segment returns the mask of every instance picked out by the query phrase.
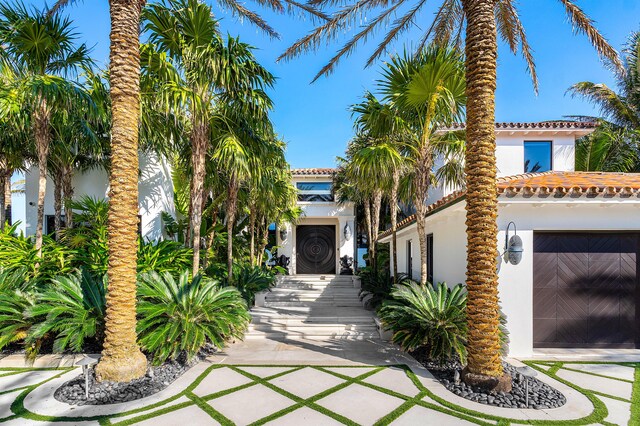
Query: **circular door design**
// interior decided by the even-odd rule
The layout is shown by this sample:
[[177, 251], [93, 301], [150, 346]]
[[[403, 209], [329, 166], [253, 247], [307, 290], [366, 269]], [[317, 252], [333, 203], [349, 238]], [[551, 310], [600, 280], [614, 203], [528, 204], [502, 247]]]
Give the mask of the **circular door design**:
[[336, 256], [335, 251], [336, 229], [334, 225], [302, 225], [296, 227], [296, 273], [301, 274], [335, 274], [336, 270]]

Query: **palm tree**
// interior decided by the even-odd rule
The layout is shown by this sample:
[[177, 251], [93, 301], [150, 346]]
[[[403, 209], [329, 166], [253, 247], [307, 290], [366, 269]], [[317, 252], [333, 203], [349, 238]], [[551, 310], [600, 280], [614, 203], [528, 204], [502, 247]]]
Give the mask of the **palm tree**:
[[[339, 60], [353, 52], [358, 43], [366, 40], [395, 13], [402, 13], [393, 23], [368, 61], [368, 65], [373, 64], [401, 34], [419, 25], [424, 29], [415, 49], [420, 52], [431, 40], [441, 46], [465, 44], [467, 111], [466, 135], [467, 149], [465, 161], [467, 196], [467, 273], [469, 338], [467, 343], [469, 353], [465, 381], [498, 389], [510, 389], [510, 382], [502, 370], [499, 337], [499, 314], [495, 254], [497, 250], [497, 212], [495, 150], [495, 98], [498, 33], [514, 54], [520, 50], [527, 64], [535, 89], [537, 84], [534, 60], [515, 2], [511, 0], [441, 0], [433, 19], [420, 19], [425, 1], [384, 3], [353, 0], [334, 13], [329, 21], [317, 27], [308, 35], [297, 41], [281, 55], [281, 59], [291, 58], [323, 45], [323, 41], [336, 39], [344, 29], [355, 25], [361, 13], [374, 9], [379, 13], [361, 28], [316, 75], [316, 79], [333, 71]], [[621, 68], [621, 63], [616, 52], [594, 26], [592, 21], [572, 0], [560, 0], [574, 29], [586, 35], [600, 56], [609, 59], [616, 68]], [[330, 0], [317, 0], [313, 4], [320, 7], [335, 4]], [[432, 23], [424, 27], [424, 22]]]
[[[197, 274], [200, 264], [200, 241], [203, 205], [205, 201], [205, 183], [206, 161], [212, 138], [211, 120], [218, 113], [217, 106], [221, 103], [231, 101], [271, 105], [262, 89], [273, 84], [273, 76], [256, 62], [248, 45], [230, 37], [225, 45], [218, 33], [217, 23], [212, 16], [211, 8], [198, 0], [169, 0], [149, 6], [144, 12], [145, 29], [149, 34], [150, 45], [146, 48], [166, 54], [165, 64], [160, 61], [164, 58], [153, 53], [162, 68], [176, 70], [165, 75], [168, 80], [162, 90], [167, 110], [182, 110], [189, 122], [189, 136], [191, 148], [191, 172], [190, 235], [194, 253], [193, 274]], [[229, 186], [232, 204], [236, 188]]]
[[[464, 64], [460, 55], [456, 50], [431, 47], [425, 51], [413, 56], [394, 56], [387, 65], [379, 84], [381, 91], [411, 132], [411, 148], [409, 156], [412, 160], [413, 169], [410, 173], [410, 192], [416, 216], [421, 257], [421, 283], [427, 283], [427, 244], [426, 237], [427, 203], [429, 191], [437, 176], [450, 177], [444, 172], [451, 169], [461, 155], [463, 142], [455, 138], [455, 134], [444, 130], [455, 122], [463, 120], [465, 99]], [[463, 173], [453, 174], [455, 181], [441, 182], [444, 186], [458, 185], [463, 181]], [[434, 169], [435, 161], [441, 157], [445, 164], [435, 173]]]
[[76, 98], [82, 99], [86, 97], [77, 83], [64, 77], [75, 75], [79, 67], [91, 65], [85, 44], [76, 46], [75, 42], [77, 38], [69, 19], [33, 8], [29, 9], [21, 3], [7, 4], [0, 5], [0, 42], [3, 46], [0, 56], [3, 66], [11, 70], [12, 79], [8, 84], [12, 99], [17, 105], [16, 112], [25, 107], [29, 112], [30, 124], [34, 141], [39, 174], [36, 234], [35, 247], [41, 256], [44, 215], [44, 203], [47, 179], [47, 164], [51, 140], [51, 116], [54, 111], [64, 110], [71, 99]]
[[139, 27], [141, 10], [144, 4], [144, 0], [110, 0], [111, 36], [109, 72], [111, 108], [111, 159], [108, 228], [108, 242], [109, 250], [107, 303], [102, 357], [95, 369], [96, 377], [99, 381], [127, 382], [143, 376], [146, 372], [147, 361], [137, 345], [136, 324], [136, 278], [138, 238], [138, 141], [140, 106], [140, 84]]
[[640, 32], [632, 32], [623, 50], [624, 58], [624, 68], [619, 68], [611, 66], [619, 91], [618, 93], [604, 84], [585, 81], [574, 84], [569, 90], [572, 95], [582, 97], [599, 107], [605, 119], [618, 126], [633, 129], [640, 129]]
[[619, 91], [615, 91], [604, 84], [585, 81], [573, 85], [568, 91], [574, 96], [579, 96], [590, 101], [600, 108], [603, 118], [596, 120], [601, 123], [595, 132], [579, 140], [576, 146], [576, 170], [595, 171], [610, 171], [627, 172], [638, 169], [639, 164], [638, 155], [638, 147], [640, 140], [640, 32], [632, 32], [623, 50], [624, 58], [624, 71], [611, 66]]

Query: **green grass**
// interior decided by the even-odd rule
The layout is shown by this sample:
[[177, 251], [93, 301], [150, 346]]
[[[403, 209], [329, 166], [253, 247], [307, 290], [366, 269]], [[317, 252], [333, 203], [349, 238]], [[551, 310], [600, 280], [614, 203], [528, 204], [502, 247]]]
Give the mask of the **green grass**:
[[[63, 421], [94, 420], [103, 425], [129, 425], [164, 415], [186, 407], [196, 406], [222, 425], [233, 425], [232, 420], [213, 408], [209, 402], [222, 397], [260, 384], [291, 400], [290, 406], [254, 422], [255, 426], [276, 420], [302, 407], [307, 407], [346, 425], [357, 425], [354, 421], [331, 411], [319, 404], [320, 400], [352, 385], [363, 386], [401, 400], [400, 405], [377, 421], [376, 426], [387, 426], [414, 407], [422, 407], [480, 425], [512, 425], [521, 424], [544, 425], [577, 425], [596, 424], [609, 425], [604, 419], [609, 415], [606, 406], [599, 397], [606, 397], [631, 403], [631, 426], [640, 426], [640, 363], [606, 363], [635, 367], [632, 396], [630, 400], [582, 388], [557, 376], [558, 371], [562, 369], [628, 383], [632, 381], [571, 368], [571, 364], [601, 364], [605, 363], [572, 362], [527, 361], [526, 364], [585, 395], [593, 406], [590, 413], [582, 418], [562, 421], [534, 420], [507, 418], [490, 414], [491, 409], [487, 406], [488, 413], [467, 409], [438, 396], [423, 385], [418, 378], [406, 365], [391, 366], [402, 369], [417, 389], [414, 395], [406, 395], [363, 381], [390, 366], [362, 366], [363, 373], [355, 377], [339, 373], [340, 366], [311, 366], [303, 365], [285, 366], [289, 369], [263, 378], [243, 370], [247, 365], [213, 365], [207, 368], [185, 389], [164, 400], [145, 407], [111, 415], [84, 417], [52, 417], [29, 412], [24, 406], [24, 401], [28, 394], [40, 386], [68, 372], [70, 368], [50, 369], [61, 372], [37, 384], [0, 392], [1, 393], [19, 392], [11, 407], [12, 415], [0, 420], [0, 422], [21, 418], [53, 423]], [[343, 382], [308, 398], [302, 398], [276, 386], [270, 381], [304, 368], [312, 368], [343, 380]], [[203, 396], [198, 396], [193, 392], [214, 369], [227, 368], [249, 379], [249, 383]], [[23, 369], [15, 368], [0, 369], [0, 378], [28, 371], [45, 370], [34, 368]], [[166, 406], [184, 396], [188, 401]], [[284, 367], [280, 365], [262, 365], [258, 367]], [[119, 421], [122, 417], [138, 415]], [[246, 401], [249, 408], [252, 401]], [[542, 366], [550, 368], [545, 370]]]

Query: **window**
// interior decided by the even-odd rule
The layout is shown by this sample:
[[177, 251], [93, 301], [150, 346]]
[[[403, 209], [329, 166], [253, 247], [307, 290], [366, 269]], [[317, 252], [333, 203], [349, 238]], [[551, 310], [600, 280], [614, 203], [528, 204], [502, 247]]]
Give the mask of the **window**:
[[408, 240], [406, 245], [406, 249], [407, 253], [406, 252], [407, 264], [407, 274], [409, 279], [413, 279], [413, 269], [412, 248], [412, 241]]
[[524, 141], [524, 172], [529, 173], [544, 172], [552, 170], [552, 141]]
[[323, 202], [331, 202], [335, 200], [332, 191], [332, 182], [297, 182], [298, 196], [298, 201]]
[[433, 284], [434, 271], [433, 248], [433, 234], [428, 234], [426, 244], [427, 242], [427, 281]]
[[[50, 235], [54, 237], [55, 239], [55, 215], [45, 215], [45, 227], [44, 232], [46, 235]], [[61, 228], [65, 228], [66, 224], [64, 215], [62, 215], [61, 218]]]

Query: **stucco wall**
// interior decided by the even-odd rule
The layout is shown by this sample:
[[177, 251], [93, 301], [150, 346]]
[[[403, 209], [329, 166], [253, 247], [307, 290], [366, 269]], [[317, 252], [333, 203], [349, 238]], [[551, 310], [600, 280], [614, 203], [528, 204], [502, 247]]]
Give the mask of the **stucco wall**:
[[[144, 238], [154, 240], [162, 237], [162, 229], [161, 212], [166, 211], [175, 216], [175, 210], [173, 200], [173, 189], [171, 177], [171, 167], [165, 162], [153, 156], [140, 155], [139, 195], [140, 213], [142, 220], [142, 234]], [[101, 169], [93, 169], [88, 171], [76, 173], [73, 180], [74, 192], [74, 200], [85, 195], [99, 199], [106, 198], [108, 193], [108, 177], [107, 172]], [[36, 228], [37, 214], [38, 172], [37, 167], [31, 167], [25, 175], [25, 227], [27, 235], [33, 235]], [[45, 202], [45, 215], [54, 215], [54, 199], [53, 194], [54, 186], [52, 180], [48, 178]]]
[[[640, 230], [640, 200], [633, 199], [552, 200], [548, 201], [530, 200], [501, 200], [499, 207], [498, 225], [499, 229], [498, 246], [500, 253], [504, 251], [505, 231], [510, 220], [517, 225], [517, 234], [522, 238], [524, 250], [522, 260], [518, 265], [505, 264], [502, 260], [499, 267], [499, 290], [503, 311], [507, 318], [507, 326], [510, 333], [510, 356], [529, 357], [533, 352], [533, 236], [535, 231], [611, 231]], [[464, 281], [466, 264], [466, 241], [464, 201], [429, 217], [427, 229], [434, 234], [434, 282], [444, 281], [451, 285]], [[408, 239], [413, 239], [417, 250], [418, 233], [415, 224], [398, 233], [398, 255], [399, 271], [405, 272], [404, 248]], [[419, 267], [419, 251], [414, 256], [414, 269]], [[382, 241], [389, 242], [390, 236]]]
[[552, 163], [553, 170], [558, 171], [573, 171], [575, 168], [575, 136], [571, 135], [554, 135], [541, 132], [535, 135], [526, 134], [518, 134], [511, 136], [498, 134], [496, 141], [496, 155], [498, 171], [498, 176], [509, 176], [524, 173], [524, 141], [552, 141], [553, 158]]

